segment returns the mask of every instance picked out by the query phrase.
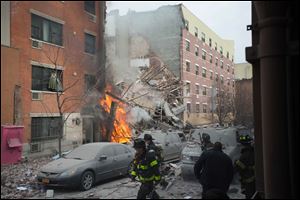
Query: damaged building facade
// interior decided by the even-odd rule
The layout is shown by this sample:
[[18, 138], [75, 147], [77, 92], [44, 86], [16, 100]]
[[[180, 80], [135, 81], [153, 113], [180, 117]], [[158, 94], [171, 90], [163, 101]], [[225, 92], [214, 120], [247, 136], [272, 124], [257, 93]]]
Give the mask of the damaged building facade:
[[[91, 130], [93, 130], [93, 117], [87, 113], [82, 113], [82, 109], [95, 94], [90, 92], [97, 79], [103, 79], [104, 71], [100, 69], [102, 65], [100, 58], [104, 57], [103, 36], [106, 7], [105, 2], [83, 1], [74, 2], [60, 1], [36, 1], [1, 1], [1, 125], [19, 125], [24, 126], [23, 153], [48, 152], [52, 152], [58, 149], [58, 123], [60, 114], [58, 107], [56, 91], [59, 91], [64, 121], [62, 144], [63, 149], [69, 149], [76, 145], [83, 143], [86, 137], [93, 137]], [[55, 76], [60, 76], [56, 81]]]
[[[144, 69], [155, 66], [166, 67], [171, 74], [178, 78], [177, 87], [172, 88], [169, 92], [179, 91], [172, 97], [177, 100], [169, 102], [162, 93], [149, 91], [156, 97], [154, 98], [145, 97], [138, 100], [143, 104], [148, 101], [148, 105], [154, 110], [156, 105], [155, 101], [160, 102], [168, 102], [170, 109], [176, 117], [180, 118], [184, 123], [188, 122], [193, 125], [207, 124], [212, 122], [212, 117], [211, 110], [216, 108], [216, 103], [214, 99], [217, 94], [218, 88], [218, 83], [220, 83], [232, 93], [234, 92], [234, 65], [233, 61], [234, 49], [234, 42], [231, 40], [224, 40], [200, 20], [183, 5], [163, 6], [153, 11], [141, 12], [129, 11], [125, 16], [120, 16], [117, 9], [108, 13], [105, 36], [107, 44], [107, 59], [111, 66], [108, 70], [112, 70], [114, 84], [123, 84], [122, 89], [126, 91], [129, 86], [136, 83], [137, 77], [140, 77]], [[183, 104], [184, 109], [181, 109]]]

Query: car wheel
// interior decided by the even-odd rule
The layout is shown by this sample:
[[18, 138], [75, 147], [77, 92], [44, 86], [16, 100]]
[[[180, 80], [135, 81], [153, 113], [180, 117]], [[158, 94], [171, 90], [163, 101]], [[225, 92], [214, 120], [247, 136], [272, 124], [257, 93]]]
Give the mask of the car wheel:
[[81, 178], [80, 187], [81, 190], [86, 191], [90, 189], [91, 189], [92, 185], [93, 187], [94, 181], [94, 175], [91, 171], [87, 171], [85, 172], [84, 172]]

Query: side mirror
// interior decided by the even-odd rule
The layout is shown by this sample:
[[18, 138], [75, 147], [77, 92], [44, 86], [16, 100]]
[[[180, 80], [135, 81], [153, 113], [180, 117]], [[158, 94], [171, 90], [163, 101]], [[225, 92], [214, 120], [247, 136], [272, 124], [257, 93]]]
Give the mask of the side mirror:
[[101, 157], [100, 155], [99, 161], [106, 160], [107, 158], [107, 156], [106, 155], [102, 155]]

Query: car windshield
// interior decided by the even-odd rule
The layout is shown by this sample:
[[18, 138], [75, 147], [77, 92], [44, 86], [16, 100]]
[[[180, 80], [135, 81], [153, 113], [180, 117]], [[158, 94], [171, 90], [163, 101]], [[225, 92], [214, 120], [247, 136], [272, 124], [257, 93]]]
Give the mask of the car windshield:
[[156, 143], [160, 143], [160, 144], [164, 143], [164, 140], [165, 136], [162, 132], [158, 131], [146, 131], [142, 133], [139, 137], [140, 138], [144, 138], [145, 133], [146, 134], [150, 134], [153, 138], [154, 139], [153, 142]]
[[64, 156], [64, 158], [69, 159], [86, 160], [90, 160], [95, 159], [96, 156], [99, 151], [99, 146], [93, 145], [83, 145], [77, 148], [76, 148], [68, 154]]

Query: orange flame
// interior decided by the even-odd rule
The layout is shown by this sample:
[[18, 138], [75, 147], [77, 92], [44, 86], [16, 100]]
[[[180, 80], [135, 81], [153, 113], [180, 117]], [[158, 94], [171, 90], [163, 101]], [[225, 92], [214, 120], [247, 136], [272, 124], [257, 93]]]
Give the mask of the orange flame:
[[[125, 104], [119, 101], [117, 101], [117, 107], [115, 115], [114, 125], [114, 129], [111, 136], [111, 140], [112, 142], [123, 143], [129, 142], [131, 137], [131, 130], [129, 126], [126, 121], [126, 117]], [[107, 95], [105, 95], [105, 98], [100, 99], [100, 104], [108, 114], [109, 112], [110, 114], [111, 104], [114, 99], [111, 96]], [[111, 91], [111, 87], [109, 87], [108, 86], [107, 91]]]

